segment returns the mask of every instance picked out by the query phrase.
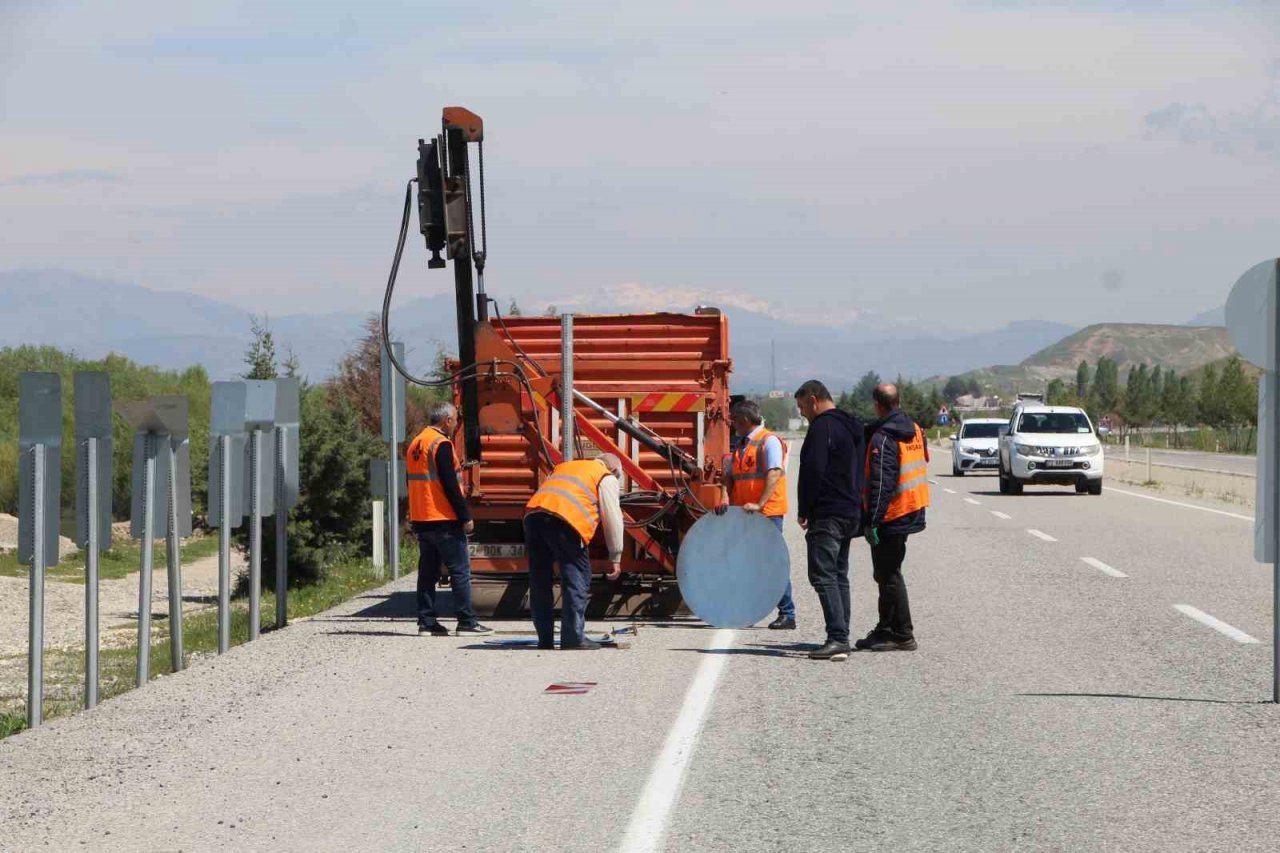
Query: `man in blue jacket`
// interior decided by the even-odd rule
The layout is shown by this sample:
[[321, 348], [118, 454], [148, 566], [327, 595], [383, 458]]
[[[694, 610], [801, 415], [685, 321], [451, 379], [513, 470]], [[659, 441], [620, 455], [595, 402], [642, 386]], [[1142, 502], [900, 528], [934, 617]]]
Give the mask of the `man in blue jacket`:
[[851, 604], [848, 560], [851, 540], [861, 532], [862, 479], [864, 460], [864, 426], [855, 416], [836, 407], [827, 388], [819, 380], [809, 380], [795, 394], [797, 407], [810, 424], [801, 449], [797, 496], [798, 523], [806, 532], [809, 578], [820, 600], [826, 625], [826, 642], [808, 655], [811, 659], [841, 661], [849, 656], [849, 624]]
[[872, 394], [878, 419], [867, 427], [866, 491], [864, 521], [866, 539], [870, 545], [874, 577], [879, 590], [877, 627], [854, 645], [860, 650], [883, 651], [913, 651], [917, 648], [905, 581], [901, 571], [908, 537], [925, 529], [928, 503], [928, 452], [922, 429], [900, 409], [899, 392], [895, 385], [879, 385]]

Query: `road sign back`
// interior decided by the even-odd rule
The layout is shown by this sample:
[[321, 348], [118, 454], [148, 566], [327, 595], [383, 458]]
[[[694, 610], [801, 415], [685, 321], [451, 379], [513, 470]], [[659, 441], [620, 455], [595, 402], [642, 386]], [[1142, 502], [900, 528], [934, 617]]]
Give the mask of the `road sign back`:
[[704, 622], [720, 628], [744, 628], [753, 625], [768, 615], [777, 604], [785, 589], [790, 569], [790, 560], [784, 539], [771, 521], [758, 514], [751, 514], [732, 506], [724, 516], [706, 514], [691, 527], [681, 544], [677, 565], [677, 577], [681, 593], [690, 609]]
[[74, 400], [76, 451], [76, 543], [87, 548], [89, 528], [89, 500], [88, 443], [90, 439], [96, 440], [96, 502], [99, 536], [109, 537], [112, 507], [112, 470], [113, 446], [112, 435], [113, 419], [110, 379], [106, 372], [77, 372], [74, 376]]
[[1244, 273], [1233, 287], [1226, 304], [1225, 314], [1228, 331], [1239, 352], [1251, 363], [1265, 370], [1275, 370], [1275, 305], [1278, 261], [1273, 259], [1259, 263]]
[[19, 376], [19, 562], [30, 565], [33, 555], [34, 547], [35, 473], [35, 448], [43, 446], [44, 468], [44, 564], [49, 567], [58, 563], [58, 524], [60, 507], [62, 411], [60, 376], [54, 373], [28, 372]]

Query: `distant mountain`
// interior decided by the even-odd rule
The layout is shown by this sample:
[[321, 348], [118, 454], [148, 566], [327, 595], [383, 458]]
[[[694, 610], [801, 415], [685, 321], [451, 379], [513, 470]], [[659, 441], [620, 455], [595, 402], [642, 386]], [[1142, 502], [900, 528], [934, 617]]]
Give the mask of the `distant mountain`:
[[[817, 324], [813, 319], [774, 315], [766, 304], [733, 294], [651, 289], [628, 284], [613, 290], [603, 289], [582, 300], [559, 300], [557, 309], [602, 312], [653, 310], [690, 311], [703, 300], [722, 307], [729, 319], [734, 390], [763, 391], [771, 389], [775, 348], [777, 385], [790, 391], [808, 378], [822, 378], [834, 391], [850, 387], [869, 369], [887, 378], [955, 374], [996, 362], [1016, 362], [1062, 338], [1074, 328], [1056, 323], [1018, 322], [987, 333], [969, 334], [868, 321], [851, 315]], [[250, 341], [250, 317], [247, 311], [189, 293], [163, 291], [56, 270], [0, 272], [0, 346], [49, 343], [92, 359], [115, 351], [140, 363], [175, 369], [202, 363], [214, 379], [232, 378], [244, 370], [243, 355]], [[281, 357], [291, 347], [307, 377], [317, 381], [330, 375], [339, 359], [362, 335], [367, 315], [352, 313], [272, 315], [269, 323]], [[398, 303], [392, 315], [393, 335], [409, 345], [411, 367], [420, 371], [430, 365], [439, 347], [456, 352], [455, 297], [445, 294]]]
[[997, 365], [963, 374], [966, 379], [976, 379], [990, 390], [1002, 391], [1023, 390], [1041, 390], [1053, 378], [1074, 379], [1078, 365], [1083, 360], [1094, 366], [1103, 355], [1115, 361], [1122, 379], [1132, 367], [1142, 364], [1152, 366], [1157, 364], [1181, 374], [1194, 373], [1206, 365], [1219, 362], [1236, 353], [1225, 328], [1220, 326], [1187, 326], [1144, 324], [1097, 324], [1078, 331], [1039, 351], [1016, 365]]
[[1187, 322], [1185, 325], [1190, 326], [1225, 326], [1225, 305], [1208, 310], [1197, 315]]

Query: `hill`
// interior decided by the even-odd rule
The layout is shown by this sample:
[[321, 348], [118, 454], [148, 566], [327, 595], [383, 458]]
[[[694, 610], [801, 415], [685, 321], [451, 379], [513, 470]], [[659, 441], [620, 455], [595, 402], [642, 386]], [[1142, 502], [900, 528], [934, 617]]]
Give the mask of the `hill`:
[[1138, 364], [1159, 365], [1181, 374], [1195, 372], [1210, 364], [1219, 363], [1236, 352], [1224, 327], [1216, 326], [1188, 326], [1118, 323], [1093, 325], [1074, 333], [1035, 353], [1018, 364], [991, 366], [961, 374], [965, 380], [975, 379], [990, 391], [1008, 393], [1017, 391], [1040, 390], [1053, 378], [1072, 379], [1081, 360], [1093, 365], [1104, 356], [1116, 361], [1121, 377]]

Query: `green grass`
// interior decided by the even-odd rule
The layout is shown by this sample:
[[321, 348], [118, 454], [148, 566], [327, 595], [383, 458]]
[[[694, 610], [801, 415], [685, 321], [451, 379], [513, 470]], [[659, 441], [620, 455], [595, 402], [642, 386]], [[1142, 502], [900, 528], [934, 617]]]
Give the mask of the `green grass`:
[[[390, 576], [380, 577], [368, 558], [329, 568], [324, 580], [317, 584], [289, 590], [288, 613], [291, 622], [324, 611], [365, 591], [388, 582]], [[44, 718], [48, 720], [77, 712], [83, 705], [83, 650], [71, 650], [46, 652]], [[100, 652], [100, 702], [135, 688], [137, 651], [132, 646], [127, 648], [103, 648]], [[193, 654], [211, 654], [217, 652], [217, 613], [212, 610], [184, 616], [183, 623], [184, 656], [188, 662]], [[0, 696], [0, 739], [25, 728], [24, 695]], [[172, 673], [167, 621], [161, 621], [152, 641], [150, 656], [150, 678]], [[231, 643], [234, 647], [249, 641], [248, 599], [237, 599], [232, 602]], [[274, 630], [275, 598], [273, 593], [264, 591], [261, 602], [263, 633]], [[402, 551], [402, 566], [412, 566], [417, 553], [409, 546]]]
[[[99, 560], [99, 579], [104, 580], [124, 579], [128, 574], [139, 572], [141, 552], [140, 546], [135, 543], [115, 547], [102, 553]], [[66, 582], [83, 583], [85, 575], [82, 553], [78, 552], [65, 558], [56, 566], [50, 567], [46, 573], [46, 579]], [[181, 548], [181, 557], [184, 564], [216, 554], [218, 545], [216, 537], [207, 536], [188, 540]], [[0, 554], [0, 576], [19, 577], [24, 578], [29, 576], [29, 567], [18, 562], [16, 553]], [[153, 558], [156, 566], [164, 566], [165, 553], [163, 544], [157, 543], [153, 551]]]

